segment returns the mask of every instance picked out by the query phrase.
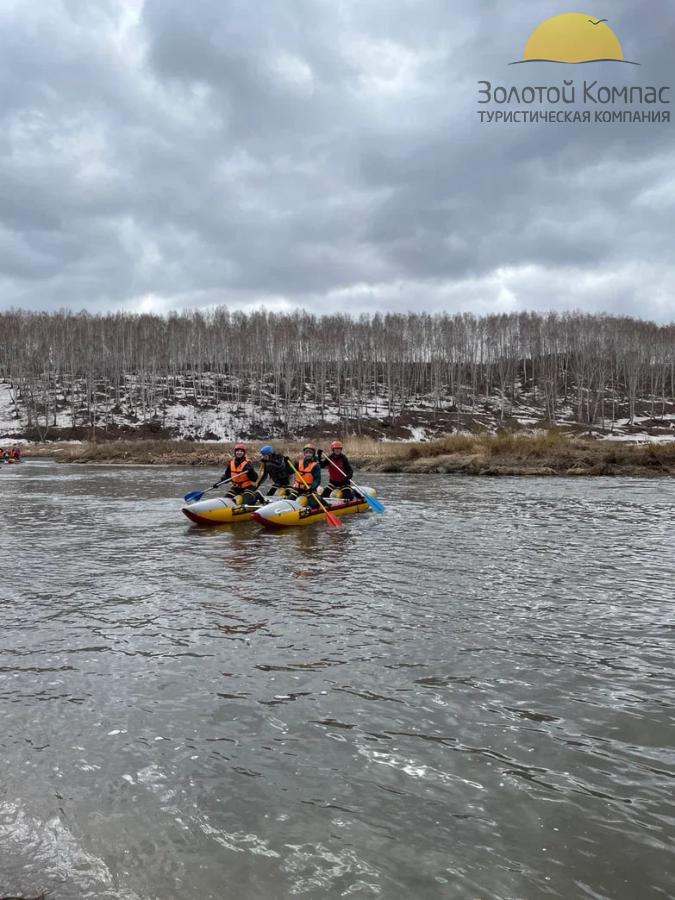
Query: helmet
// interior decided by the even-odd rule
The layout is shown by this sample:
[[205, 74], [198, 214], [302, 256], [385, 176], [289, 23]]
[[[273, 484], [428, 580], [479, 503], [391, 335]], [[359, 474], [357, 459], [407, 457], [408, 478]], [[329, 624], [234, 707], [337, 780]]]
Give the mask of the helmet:
[[263, 455], [272, 455], [274, 452], [273, 447], [270, 445], [264, 445], [260, 450], [260, 454]]
[[332, 442], [330, 446], [332, 451], [333, 450], [342, 450], [343, 448], [343, 443], [338, 440], [336, 440]]
[[239, 450], [246, 451], [246, 445], [243, 443], [238, 443], [234, 445], [234, 450], [235, 452]]
[[306, 444], [303, 448], [303, 453], [307, 450], [311, 450], [313, 454], [316, 450], [315, 446], [310, 444]]

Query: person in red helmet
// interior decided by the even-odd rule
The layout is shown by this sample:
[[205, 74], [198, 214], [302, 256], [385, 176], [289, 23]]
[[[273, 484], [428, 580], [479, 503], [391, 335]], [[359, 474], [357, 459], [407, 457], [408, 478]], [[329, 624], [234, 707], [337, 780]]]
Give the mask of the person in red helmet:
[[230, 484], [226, 497], [234, 499], [239, 503], [256, 503], [255, 489], [258, 481], [258, 475], [252, 463], [247, 456], [247, 446], [241, 442], [234, 445], [234, 456], [229, 460], [219, 481], [229, 480]]
[[343, 450], [343, 445], [341, 441], [335, 439], [330, 446], [330, 455], [325, 455], [322, 450], [317, 451], [321, 468], [328, 468], [329, 483], [323, 490], [322, 496], [327, 497], [338, 490], [342, 499], [353, 499], [354, 493], [350, 485], [353, 474], [353, 469]]

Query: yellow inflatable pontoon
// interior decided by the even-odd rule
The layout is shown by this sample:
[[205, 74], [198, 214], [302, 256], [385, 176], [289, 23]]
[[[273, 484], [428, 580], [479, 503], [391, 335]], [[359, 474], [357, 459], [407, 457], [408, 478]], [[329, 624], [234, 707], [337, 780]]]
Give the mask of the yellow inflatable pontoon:
[[[326, 514], [322, 509], [308, 504], [306, 498], [301, 498], [297, 500], [284, 499], [270, 503], [254, 512], [252, 516], [253, 520], [268, 528], [277, 529], [309, 525], [326, 520]], [[322, 501], [327, 509], [336, 516], [340, 517], [354, 513], [364, 513], [369, 511], [369, 504], [362, 498], [348, 500], [328, 498]], [[369, 488], [359, 489], [373, 496], [375, 492]]]
[[187, 518], [200, 525], [215, 526], [226, 524], [235, 524], [246, 521], [250, 521], [260, 505], [239, 505], [229, 498], [209, 498], [186, 504], [181, 510]]

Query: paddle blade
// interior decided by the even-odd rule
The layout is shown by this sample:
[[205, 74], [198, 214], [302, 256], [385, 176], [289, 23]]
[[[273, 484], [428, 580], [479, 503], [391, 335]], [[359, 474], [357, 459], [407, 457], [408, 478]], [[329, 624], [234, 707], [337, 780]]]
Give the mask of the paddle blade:
[[375, 511], [379, 513], [384, 513], [385, 509], [384, 505], [380, 501], [365, 492], [363, 495], [369, 507]]
[[328, 511], [325, 512], [327, 524], [331, 527], [343, 527], [343, 522], [339, 518], [332, 513]]
[[184, 501], [188, 503], [198, 501], [203, 495], [204, 491], [194, 491], [189, 493], [184, 496]]

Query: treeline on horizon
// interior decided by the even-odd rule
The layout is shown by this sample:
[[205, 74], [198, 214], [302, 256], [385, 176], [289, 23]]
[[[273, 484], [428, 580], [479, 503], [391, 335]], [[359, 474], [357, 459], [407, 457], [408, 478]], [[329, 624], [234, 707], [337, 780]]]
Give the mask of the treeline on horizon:
[[38, 313], [13, 310], [0, 314], [0, 374], [32, 423], [55, 421], [56, 409], [71, 409], [74, 425], [92, 421], [126, 405], [141, 422], [158, 416], [163, 405], [184, 400], [206, 406], [228, 401], [274, 410], [280, 424], [287, 423], [298, 405], [315, 404], [320, 418], [328, 408], [356, 422], [375, 414], [395, 418], [407, 406], [424, 400], [432, 410], [475, 406], [489, 398], [498, 398], [504, 416], [518, 395], [527, 394], [546, 419], [555, 424], [563, 405], [571, 405], [577, 421], [591, 425], [614, 415], [617, 404], [624, 404], [632, 421], [638, 400], [664, 405], [675, 397], [675, 326], [604, 314], [526, 312], [481, 316], [470, 314], [431, 314], [315, 315], [308, 313], [234, 312], [223, 308], [160, 315], [123, 313], [92, 315], [85, 312]]

